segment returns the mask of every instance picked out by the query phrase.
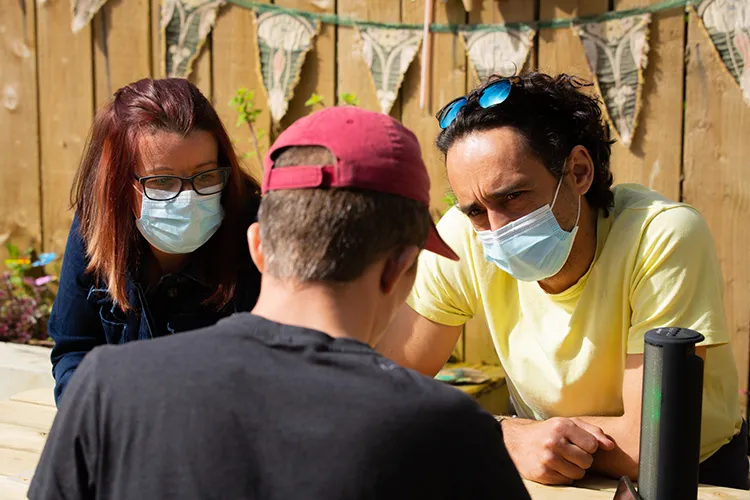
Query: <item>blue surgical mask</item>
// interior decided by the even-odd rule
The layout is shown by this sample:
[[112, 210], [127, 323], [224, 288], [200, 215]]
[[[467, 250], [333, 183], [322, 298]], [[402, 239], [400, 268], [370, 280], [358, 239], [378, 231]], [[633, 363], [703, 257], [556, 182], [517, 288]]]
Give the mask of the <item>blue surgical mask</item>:
[[580, 195], [578, 199], [578, 214], [574, 228], [569, 232], [562, 229], [554, 215], [552, 209], [556, 201], [562, 182], [561, 178], [551, 205], [546, 205], [525, 216], [494, 231], [476, 231], [483, 245], [485, 258], [518, 280], [531, 282], [545, 279], [555, 275], [561, 270], [569, 255], [577, 232], [581, 206]]
[[204, 244], [211, 238], [221, 225], [224, 213], [221, 203], [221, 192], [204, 196], [196, 194], [193, 190], [184, 190], [174, 199], [167, 201], [155, 201], [143, 196], [141, 208], [141, 218], [136, 220], [137, 227], [145, 239], [152, 245], [163, 252], [171, 254], [185, 254], [193, 252]]

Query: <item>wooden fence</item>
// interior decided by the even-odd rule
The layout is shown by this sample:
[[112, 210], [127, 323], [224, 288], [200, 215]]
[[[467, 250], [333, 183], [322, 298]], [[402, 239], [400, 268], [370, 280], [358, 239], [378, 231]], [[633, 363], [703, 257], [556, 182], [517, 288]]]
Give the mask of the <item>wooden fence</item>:
[[[159, 0], [110, 0], [89, 26], [73, 35], [69, 0], [4, 0], [0, 12], [0, 85], [3, 91], [0, 125], [0, 237], [57, 253], [63, 250], [72, 215], [68, 208], [69, 190], [95, 109], [120, 86], [146, 76], [159, 76], [161, 58], [158, 25]], [[651, 27], [649, 60], [640, 123], [631, 148], [614, 145], [613, 166], [616, 182], [641, 182], [676, 200], [684, 200], [700, 209], [709, 222], [717, 244], [726, 282], [726, 308], [743, 392], [747, 390], [750, 319], [749, 215], [750, 211], [750, 108], [743, 102], [740, 90], [724, 69], [694, 15], [677, 9], [656, 14]], [[258, 76], [252, 12], [235, 6], [222, 7], [214, 30], [197, 61], [191, 78], [213, 102], [241, 151], [251, 150], [249, 131], [233, 126], [237, 116], [228, 103], [239, 87], [255, 89], [261, 113], [258, 127], [271, 132], [261, 141], [264, 148], [273, 134]], [[436, 211], [444, 208], [443, 196], [447, 186], [442, 161], [433, 144], [437, 131], [433, 113], [444, 103], [475, 85], [461, 41], [454, 34], [433, 34], [430, 100], [427, 110], [419, 109], [419, 56], [408, 72], [392, 114], [418, 134], [433, 181], [432, 197]], [[364, 108], [378, 109], [373, 85], [360, 55], [359, 41], [353, 28], [323, 25], [305, 65], [284, 125], [309, 112], [303, 102], [315, 91], [331, 105], [342, 92], [355, 93]], [[572, 17], [642, 6], [659, 0], [481, 0], [468, 15], [459, 0], [435, 1], [435, 23], [484, 23]], [[579, 40], [569, 29], [541, 29], [527, 66], [550, 73], [570, 72], [591, 78]], [[315, 2], [338, 14], [366, 20], [418, 23], [423, 19], [424, 0], [332, 0]], [[487, 335], [467, 334], [463, 349], [468, 361], [495, 361], [494, 352]], [[278, 5], [312, 10], [310, 0], [275, 0]]]

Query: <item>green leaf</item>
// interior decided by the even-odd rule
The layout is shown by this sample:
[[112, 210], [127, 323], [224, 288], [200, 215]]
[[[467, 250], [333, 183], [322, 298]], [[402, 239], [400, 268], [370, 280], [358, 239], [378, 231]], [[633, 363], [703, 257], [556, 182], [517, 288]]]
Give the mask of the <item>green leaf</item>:
[[354, 93], [341, 93], [341, 98], [345, 104], [355, 106], [359, 106], [360, 102], [359, 100]]
[[262, 129], [258, 129], [256, 133], [256, 139], [260, 140], [261, 139], [265, 136], [265, 131]]
[[17, 246], [9, 242], [7, 243], [6, 244], [6, 248], [8, 252], [10, 258], [15, 259], [19, 258], [19, 250]]
[[315, 92], [313, 92], [309, 99], [303, 104], [307, 107], [311, 107], [317, 104], [318, 104], [322, 103], [324, 98], [320, 95]]

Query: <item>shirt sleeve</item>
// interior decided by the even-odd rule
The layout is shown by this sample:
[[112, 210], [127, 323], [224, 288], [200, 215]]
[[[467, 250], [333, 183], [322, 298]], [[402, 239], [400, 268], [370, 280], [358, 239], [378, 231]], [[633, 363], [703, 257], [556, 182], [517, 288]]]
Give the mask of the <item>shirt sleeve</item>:
[[95, 477], [97, 452], [99, 445], [97, 422], [98, 422], [99, 390], [97, 384], [99, 351], [94, 351], [84, 359], [70, 381], [65, 400], [61, 404], [49, 434], [38, 465], [29, 489], [28, 498], [32, 500], [43, 499], [78, 499], [82, 500], [95, 498], [94, 481]]
[[59, 286], [50, 317], [48, 326], [49, 334], [55, 342], [51, 355], [55, 385], [55, 399], [58, 404], [68, 382], [85, 355], [96, 346], [107, 343], [98, 312], [88, 299], [88, 294], [93, 280], [86, 274], [87, 261], [84, 242], [80, 232], [80, 225], [77, 215], [70, 229], [62, 266]]
[[705, 341], [698, 345], [712, 345], [728, 343], [729, 337], [724, 309], [722, 272], [711, 233], [705, 220], [695, 209], [685, 206], [679, 206], [663, 211], [654, 217], [643, 232], [630, 284], [631, 324], [628, 335], [627, 354], [643, 354], [644, 335], [648, 330], [661, 327], [679, 327], [692, 329], [704, 335]]
[[471, 409], [467, 409], [462, 418], [455, 420], [456, 429], [460, 434], [456, 440], [464, 448], [457, 455], [460, 459], [464, 470], [458, 471], [458, 475], [464, 483], [459, 488], [463, 498], [480, 499], [505, 499], [530, 500], [530, 496], [505, 446], [501, 426], [491, 415], [483, 410], [471, 400]]
[[416, 281], [407, 302], [411, 308], [427, 319], [443, 325], [456, 326], [462, 325], [472, 318], [476, 311], [479, 300], [479, 290], [473, 263], [476, 249], [472, 244], [472, 231], [469, 220], [455, 207], [448, 211], [437, 225], [438, 231], [443, 239], [460, 257], [460, 261], [453, 261], [428, 251], [421, 252]]

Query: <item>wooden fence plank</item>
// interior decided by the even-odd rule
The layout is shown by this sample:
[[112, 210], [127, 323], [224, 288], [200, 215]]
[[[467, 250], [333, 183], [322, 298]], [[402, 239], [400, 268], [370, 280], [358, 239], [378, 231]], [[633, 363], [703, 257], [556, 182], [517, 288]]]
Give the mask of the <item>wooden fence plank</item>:
[[109, 0], [92, 21], [94, 37], [95, 103], [100, 106], [110, 99], [115, 91], [123, 86], [142, 78], [149, 77], [151, 72], [150, 0]]
[[69, 2], [57, 1], [37, 4], [37, 21], [41, 157], [42, 193], [42, 214], [45, 250], [61, 253], [64, 248], [73, 214], [69, 209], [69, 191], [78, 166], [93, 114], [92, 30], [90, 24], [74, 35], [71, 30], [71, 11]]
[[[449, 206], [445, 199], [449, 188], [443, 158], [434, 144], [440, 130], [434, 117], [437, 110], [454, 97], [465, 94], [467, 90], [467, 61], [464, 44], [457, 35], [446, 33], [431, 33], [431, 58], [432, 63], [430, 85], [426, 109], [420, 109], [419, 103], [422, 59], [422, 51], [419, 52], [406, 74], [401, 88], [402, 104], [402, 122], [415, 133], [420, 143], [423, 155], [431, 180], [430, 198], [432, 215], [437, 219]], [[434, 1], [434, 23], [466, 23], [467, 15], [460, 1], [451, 1], [447, 3]], [[402, 20], [406, 23], [421, 23], [424, 17], [424, 0], [402, 0]], [[462, 335], [453, 354], [462, 362], [465, 358], [465, 341]]]
[[153, 78], [158, 78], [163, 77], [162, 67], [161, 69], [162, 62], [161, 31], [160, 25], [161, 7], [162, 3], [161, 0], [151, 0], [151, 11], [150, 15], [151, 21], [151, 36], [152, 40], [151, 47], [152, 52], [151, 67], [151, 74]]
[[35, 1], [24, 0], [25, 16], [18, 1], [0, 10], [0, 69], [0, 87], [2, 103], [0, 110], [0, 149], [3, 153], [0, 162], [0, 184], [2, 191], [0, 198], [0, 267], [6, 255], [4, 243], [9, 240], [23, 248], [33, 245], [38, 249], [41, 243], [39, 149], [36, 54], [35, 39]]
[[245, 87], [255, 92], [255, 106], [262, 110], [256, 123], [256, 129], [264, 131], [260, 139], [261, 157], [267, 149], [271, 127], [271, 120], [259, 72], [256, 33], [253, 17], [253, 11], [230, 5], [221, 9], [213, 33], [213, 62], [214, 84], [213, 90], [215, 106], [231, 137], [239, 154], [248, 156], [243, 162], [250, 172], [260, 180], [262, 176], [262, 169], [255, 155], [250, 153], [255, 149], [247, 126], [236, 127], [237, 114], [229, 104], [238, 89]]
[[[340, 97], [342, 93], [354, 93], [360, 101], [360, 106], [367, 109], [379, 111], [380, 107], [377, 98], [374, 85], [371, 78], [369, 69], [365, 63], [362, 54], [362, 41], [356, 28], [343, 26], [337, 27], [338, 35], [336, 48], [338, 69], [337, 76], [337, 102], [341, 103]], [[338, 0], [337, 11], [339, 16], [372, 21], [389, 22], [401, 22], [401, 7], [398, 1], [392, 0], [369, 0], [365, 2], [358, 0]], [[399, 119], [402, 115], [398, 99], [389, 114]], [[415, 5], [420, 2], [406, 2]]]
[[[686, 95], [683, 200], [699, 208], [708, 221], [717, 245], [725, 282], [726, 311], [735, 358], [740, 376], [740, 388], [744, 394], [748, 387], [748, 355], [750, 328], [750, 269], [747, 265], [747, 257], [750, 246], [750, 234], [747, 229], [747, 222], [750, 218], [750, 143], [747, 139], [750, 128], [750, 109], [743, 99], [741, 90], [723, 66], [715, 52], [711, 41], [691, 12], [688, 33], [688, 62], [686, 72]], [[744, 410], [746, 403], [746, 396], [742, 395], [741, 403]]]
[[[435, 141], [440, 130], [434, 115], [443, 105], [455, 97], [466, 94], [466, 58], [464, 45], [457, 35], [449, 33], [432, 33], [431, 49], [431, 87], [426, 108], [420, 110], [419, 101], [421, 61], [421, 50], [415, 58], [405, 77], [401, 91], [403, 98], [402, 122], [417, 135], [431, 179], [430, 197], [433, 214], [437, 217], [449, 207], [444, 200], [449, 187], [442, 156], [435, 146]], [[460, 1], [434, 2], [434, 23], [466, 23], [466, 13]], [[424, 0], [402, 0], [403, 23], [422, 23], [424, 12]]]
[[[314, 92], [324, 98], [323, 105], [327, 106], [336, 105], [336, 27], [330, 24], [322, 23], [313, 48], [307, 55], [301, 71], [302, 76], [294, 92], [287, 114], [282, 121], [282, 128], [286, 128], [297, 119], [310, 113], [314, 110], [304, 105]], [[276, 0], [275, 4], [284, 7], [320, 12], [335, 13], [334, 2], [323, 3], [324, 9], [313, 9], [309, 0]]]
[[[653, 15], [650, 30], [648, 65], [645, 72], [639, 121], [630, 149], [617, 142], [613, 147], [611, 165], [616, 183], [635, 182], [648, 186], [673, 200], [679, 200], [681, 170], [684, 70], [684, 10], [678, 8]], [[662, 0], [620, 0], [615, 2], [616, 9], [622, 10], [645, 5], [658, 3]]]
[[[551, 74], [562, 73], [576, 74], [592, 81], [590, 69], [587, 64], [582, 46], [577, 36], [571, 29], [562, 28], [542, 29], [538, 36], [538, 59], [540, 71]], [[608, 0], [540, 0], [540, 19], [545, 20], [598, 14], [608, 11]]]
[[207, 99], [213, 103], [212, 72], [212, 35], [209, 35], [200, 51], [199, 55], [193, 64], [192, 70], [188, 77], [190, 81], [198, 87]]

